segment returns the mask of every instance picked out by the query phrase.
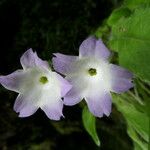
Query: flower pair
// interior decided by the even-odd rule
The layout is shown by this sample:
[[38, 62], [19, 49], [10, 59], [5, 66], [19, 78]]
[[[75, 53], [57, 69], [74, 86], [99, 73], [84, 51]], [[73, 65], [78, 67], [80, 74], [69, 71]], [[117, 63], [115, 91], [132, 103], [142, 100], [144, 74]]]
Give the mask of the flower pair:
[[[133, 86], [131, 80], [133, 75], [128, 71], [118, 66], [109, 63], [108, 60], [110, 53], [103, 43], [100, 39], [98, 40], [94, 37], [89, 37], [82, 43], [79, 49], [79, 56], [70, 56], [57, 53], [53, 54], [57, 56], [52, 59], [54, 69], [59, 73], [52, 71], [47, 62], [42, 60], [37, 56], [36, 52], [33, 52], [32, 49], [27, 50], [20, 59], [23, 70], [18, 70], [9, 75], [5, 76], [0, 76], [0, 83], [6, 88], [13, 91], [19, 93], [14, 105], [14, 110], [19, 113], [19, 117], [26, 117], [31, 115], [36, 112], [38, 108], [42, 109], [50, 119], [55, 120], [59, 120], [62, 115], [63, 117], [62, 109], [63, 111], [63, 104], [68, 105], [74, 105], [78, 103], [84, 99], [86, 102], [90, 111], [94, 115], [101, 118], [104, 114], [108, 117], [111, 111], [111, 96], [110, 91], [114, 92], [119, 93], [126, 91]], [[60, 75], [58, 73], [65, 75], [65, 79]]]

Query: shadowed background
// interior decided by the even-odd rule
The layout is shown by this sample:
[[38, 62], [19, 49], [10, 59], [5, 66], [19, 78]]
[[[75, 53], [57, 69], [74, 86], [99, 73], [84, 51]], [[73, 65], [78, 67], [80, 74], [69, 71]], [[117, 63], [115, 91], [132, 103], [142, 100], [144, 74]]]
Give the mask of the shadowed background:
[[[21, 55], [29, 48], [33, 48], [42, 59], [51, 60], [52, 53], [59, 52], [66, 54], [78, 54], [78, 48], [82, 41], [93, 32], [101, 25], [105, 18], [107, 18], [115, 7], [119, 5], [120, 1], [118, 0], [43, 0], [0, 0], [0, 34], [1, 38], [0, 43], [1, 54], [0, 61], [0, 73], [5, 75], [10, 73], [21, 67], [19, 60]], [[49, 120], [43, 112], [39, 110], [32, 116], [27, 118], [18, 118], [17, 114], [13, 110], [13, 105], [17, 94], [6, 90], [1, 85], [0, 90], [0, 149], [5, 150], [74, 150], [78, 149], [83, 150], [99, 150], [97, 149], [106, 150], [128, 150], [132, 149], [132, 143], [126, 133], [126, 125], [124, 120], [120, 113], [113, 107], [113, 112], [109, 118], [97, 119], [97, 128], [101, 143], [101, 148], [97, 147], [84, 129], [82, 123], [82, 118], [81, 116], [82, 112], [81, 108], [77, 105], [73, 107], [65, 107], [64, 110], [65, 119], [63, 119], [59, 122]]]

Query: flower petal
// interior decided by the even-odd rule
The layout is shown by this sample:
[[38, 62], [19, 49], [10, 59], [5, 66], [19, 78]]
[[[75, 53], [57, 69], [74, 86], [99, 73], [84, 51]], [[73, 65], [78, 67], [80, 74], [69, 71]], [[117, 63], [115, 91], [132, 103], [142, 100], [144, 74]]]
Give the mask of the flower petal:
[[108, 67], [110, 67], [110, 71], [112, 76], [118, 78], [124, 78], [128, 79], [133, 78], [133, 74], [127, 70], [119, 66], [113, 64], [109, 64], [111, 65]]
[[81, 96], [79, 96], [79, 93], [75, 90], [74, 86], [66, 95], [64, 98], [64, 104], [70, 106], [74, 105], [78, 103], [82, 100]]
[[44, 61], [42, 60], [38, 57], [36, 52], [33, 52], [33, 50], [31, 48], [25, 52], [22, 56], [20, 60], [22, 67], [25, 69], [33, 67], [38, 67], [42, 68], [49, 69], [49, 66], [47, 61]]
[[6, 89], [14, 91], [18, 93], [23, 93], [30, 90], [31, 92], [32, 90], [37, 88], [39, 84], [38, 83], [39, 81], [38, 80], [40, 72], [38, 69], [30, 69], [26, 70], [18, 70], [8, 75], [4, 76], [0, 76], [0, 82]]
[[94, 95], [94, 94], [89, 93], [89, 94], [85, 99], [87, 103], [89, 109], [92, 114], [97, 117], [102, 117], [104, 113], [107, 116], [109, 116], [111, 112], [111, 107], [112, 103], [111, 100], [111, 96], [109, 92], [103, 91], [104, 92], [99, 92], [99, 93]]
[[83, 41], [80, 46], [79, 49], [79, 57], [82, 56], [80, 57], [87, 56], [91, 56], [95, 55], [95, 50], [96, 42], [96, 38], [92, 36], [90, 36], [90, 37]]
[[59, 74], [55, 73], [60, 83], [61, 91], [61, 97], [63, 97], [67, 94], [65, 93], [69, 93], [68, 92], [72, 87], [72, 85], [65, 79], [61, 76]]
[[26, 73], [22, 70], [18, 70], [8, 75], [4, 76], [0, 76], [0, 82], [6, 89], [17, 92], [19, 93], [20, 89], [20, 85], [21, 86], [24, 79], [25, 79]]
[[101, 39], [99, 39], [96, 41], [95, 54], [95, 55], [99, 57], [99, 58], [108, 59], [111, 53], [110, 52], [104, 44]]
[[56, 120], [60, 120], [61, 116], [63, 116], [62, 110], [63, 108], [63, 101], [60, 99], [56, 100], [55, 99], [55, 103], [47, 104], [42, 106], [41, 108], [46, 114], [49, 119]]
[[34, 100], [36, 99], [32, 100], [34, 99], [30, 96], [24, 96], [23, 94], [19, 94], [15, 102], [14, 106], [14, 110], [18, 113], [19, 113], [19, 117], [27, 117], [33, 114], [37, 111], [38, 107], [36, 106]]
[[111, 91], [117, 93], [121, 93], [127, 91], [134, 86], [131, 80], [123, 78], [114, 78], [113, 80], [112, 78]]
[[79, 48], [79, 57], [83, 57], [87, 56], [85, 57], [90, 57], [92, 56], [97, 57], [101, 59], [101, 58], [106, 59], [110, 56], [110, 52], [103, 43], [101, 39], [98, 40], [94, 37], [92, 36], [83, 41]]
[[71, 68], [71, 63], [75, 61], [77, 61], [75, 60], [79, 57], [75, 56], [69, 56], [58, 53], [54, 53], [54, 55], [57, 57], [53, 57], [52, 60], [53, 65], [55, 70], [60, 73], [62, 74], [66, 74]]

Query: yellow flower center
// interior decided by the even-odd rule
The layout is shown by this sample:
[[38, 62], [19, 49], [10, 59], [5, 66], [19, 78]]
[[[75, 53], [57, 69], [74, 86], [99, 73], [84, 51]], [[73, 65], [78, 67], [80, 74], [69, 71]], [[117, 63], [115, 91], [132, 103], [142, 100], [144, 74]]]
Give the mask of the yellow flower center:
[[41, 84], [45, 84], [49, 81], [48, 80], [46, 76], [42, 76], [41, 78], [40, 76], [39, 82], [43, 83]]
[[94, 68], [90, 68], [88, 71], [89, 75], [92, 76], [96, 75], [97, 73], [96, 69]]

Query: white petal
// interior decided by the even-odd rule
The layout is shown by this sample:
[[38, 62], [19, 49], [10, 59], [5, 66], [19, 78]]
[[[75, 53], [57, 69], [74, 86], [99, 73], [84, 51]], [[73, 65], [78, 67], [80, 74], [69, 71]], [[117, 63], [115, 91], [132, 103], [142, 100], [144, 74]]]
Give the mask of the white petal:
[[24, 69], [36, 67], [42, 68], [49, 69], [49, 66], [47, 61], [44, 61], [42, 60], [38, 57], [36, 52], [33, 52], [33, 50], [31, 48], [25, 52], [20, 59], [21, 64]]
[[[55, 98], [55, 103], [51, 104], [53, 103], [51, 103], [46, 104], [40, 108], [46, 113], [46, 114], [49, 119], [56, 120], [60, 120], [61, 117], [63, 117], [62, 108], [63, 110], [63, 103], [61, 99], [56, 100]], [[49, 99], [50, 101], [52, 100], [50, 99]]]
[[58, 80], [59, 80], [61, 91], [61, 97], [64, 97], [72, 87], [72, 85], [65, 79], [60, 75], [56, 73], [55, 73]]
[[52, 60], [53, 66], [56, 71], [60, 73], [65, 75], [66, 74], [71, 70], [71, 64], [77, 60], [79, 58], [76, 56], [64, 55], [59, 53], [55, 53], [53, 54], [57, 57], [53, 57]]
[[82, 100], [81, 96], [80, 91], [76, 90], [74, 86], [65, 96], [64, 99], [64, 104], [67, 105], [71, 106], [76, 104], [80, 102]]
[[94, 56], [96, 58], [102, 59], [104, 60], [109, 58], [110, 54], [110, 52], [104, 44], [101, 39], [97, 39], [94, 37], [90, 36], [90, 37], [83, 41], [81, 45], [80, 46], [79, 51], [79, 55], [80, 59], [82, 57], [89, 57]]
[[31, 91], [28, 91], [28, 94], [24, 94], [23, 96], [23, 94], [19, 94], [15, 102], [14, 106], [14, 110], [18, 113], [19, 113], [19, 117], [26, 117], [31, 115], [35, 112], [37, 112], [35, 111], [39, 108], [37, 104], [37, 103], [40, 97], [36, 95], [38, 94], [34, 91], [35, 92]]
[[112, 104], [111, 100], [111, 96], [109, 92], [109, 91], [104, 90], [97, 88], [99, 89], [90, 89], [92, 90], [88, 93], [87, 94], [85, 98], [86, 101], [88, 105], [89, 109], [93, 115], [97, 116], [98, 117], [102, 117], [104, 113], [107, 116], [109, 116], [111, 112], [111, 104]]
[[22, 86], [24, 79], [25, 81], [26, 76], [26, 72], [25, 72], [22, 70], [18, 70], [8, 75], [4, 76], [0, 76], [0, 82], [6, 89], [17, 92], [19, 93], [20, 89]]
[[[60, 89], [58, 87], [54, 86], [52, 89], [52, 87], [49, 89], [45, 90], [42, 92], [42, 96], [39, 103], [40, 107], [46, 114], [50, 119], [55, 120], [59, 120], [61, 116], [63, 116], [62, 110], [63, 108], [63, 101], [61, 99], [61, 93]], [[59, 90], [57, 90], [58, 88]]]

